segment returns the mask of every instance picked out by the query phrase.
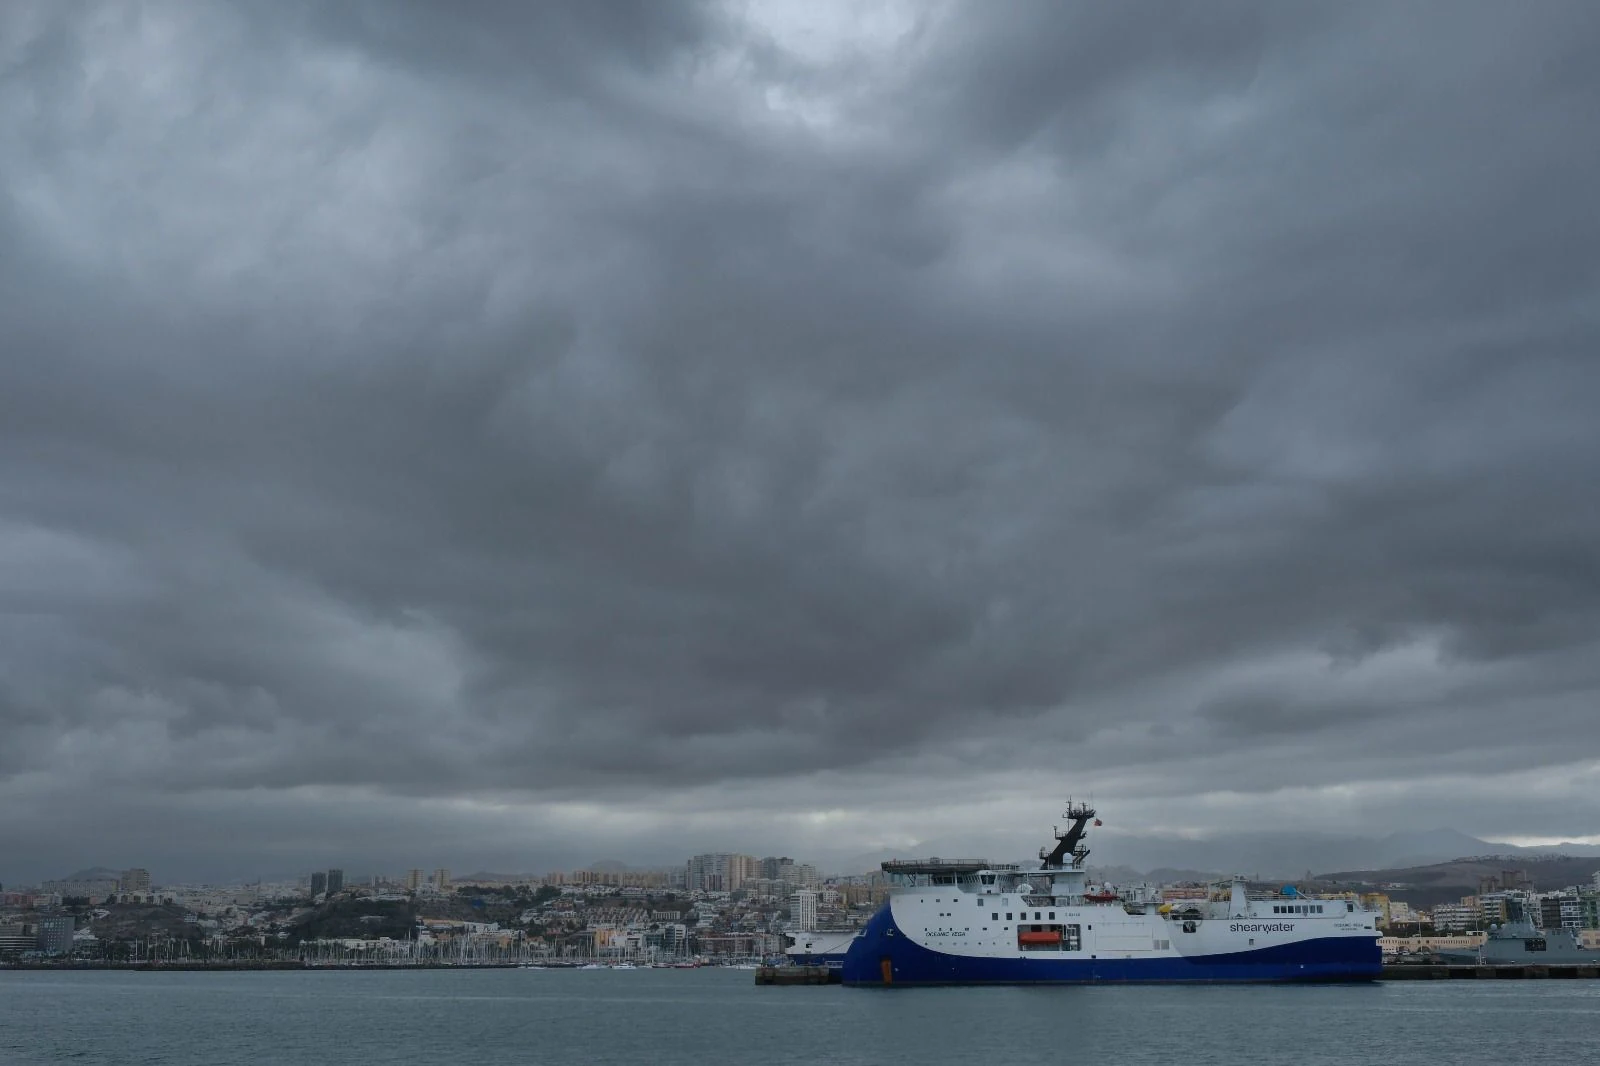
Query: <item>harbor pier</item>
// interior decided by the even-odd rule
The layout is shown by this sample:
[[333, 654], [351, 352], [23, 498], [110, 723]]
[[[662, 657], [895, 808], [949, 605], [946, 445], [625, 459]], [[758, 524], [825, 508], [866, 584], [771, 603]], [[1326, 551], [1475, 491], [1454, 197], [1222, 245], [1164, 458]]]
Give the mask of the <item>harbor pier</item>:
[[1387, 963], [1383, 966], [1383, 980], [1509, 979], [1600, 979], [1600, 965], [1564, 964], [1535, 965], [1517, 964], [1489, 964], [1481, 965], [1470, 963], [1441, 964]]
[[841, 980], [841, 971], [835, 967], [799, 966], [761, 966], [755, 972], [755, 984], [760, 985], [815, 985], [838, 984]]

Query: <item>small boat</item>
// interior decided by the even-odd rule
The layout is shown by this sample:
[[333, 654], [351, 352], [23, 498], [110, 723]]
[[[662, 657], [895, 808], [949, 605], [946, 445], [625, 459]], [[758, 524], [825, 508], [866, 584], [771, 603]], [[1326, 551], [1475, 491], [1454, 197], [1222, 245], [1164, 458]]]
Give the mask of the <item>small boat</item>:
[[1119, 897], [1117, 893], [1113, 890], [1107, 889], [1102, 889], [1096, 891], [1084, 892], [1083, 899], [1088, 902], [1099, 903], [1111, 902], [1116, 901]]

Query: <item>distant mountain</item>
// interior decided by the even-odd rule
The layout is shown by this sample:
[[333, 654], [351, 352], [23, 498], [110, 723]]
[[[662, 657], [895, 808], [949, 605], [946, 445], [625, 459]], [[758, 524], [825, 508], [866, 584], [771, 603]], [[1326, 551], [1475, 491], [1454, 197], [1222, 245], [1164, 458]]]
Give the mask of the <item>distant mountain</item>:
[[68, 881], [92, 881], [105, 880], [120, 881], [123, 871], [98, 866], [75, 872], [57, 880]]
[[1371, 861], [1383, 866], [1418, 865], [1460, 857], [1488, 854], [1511, 846], [1491, 843], [1453, 829], [1440, 828], [1432, 830], [1392, 833], [1377, 842], [1378, 847], [1373, 851]]
[[1163, 884], [1173, 884], [1187, 882], [1208, 882], [1228, 876], [1219, 871], [1161, 867], [1149, 870], [1139, 870], [1125, 866], [1098, 866], [1091, 864], [1087, 867], [1090, 881], [1109, 883], [1115, 885], [1127, 885], [1140, 883]]
[[451, 875], [451, 882], [482, 882], [486, 883], [503, 882], [517, 882], [535, 879], [535, 875], [523, 873], [514, 874], [510, 873], [499, 873], [484, 871], [478, 871], [472, 873], [455, 875]]
[[[1093, 833], [1091, 866], [1117, 870], [1127, 880], [1187, 880], [1241, 873], [1269, 879], [1300, 880], [1310, 873], [1333, 870], [1363, 870], [1416, 867], [1466, 857], [1497, 855], [1520, 858], [1559, 854], [1577, 857], [1600, 856], [1600, 845], [1572, 844], [1524, 848], [1505, 843], [1486, 841], [1448, 827], [1422, 831], [1399, 831], [1378, 838], [1342, 834], [1286, 833], [1236, 834], [1207, 839], [1164, 836], [1132, 836], [1105, 829]], [[1010, 848], [988, 848], [967, 844], [929, 841], [908, 847], [852, 856], [837, 863], [836, 870], [844, 874], [874, 871], [887, 859], [939, 857], [986, 857], [994, 862], [1017, 861]], [[1194, 877], [1156, 878], [1156, 872], [1201, 875]]]

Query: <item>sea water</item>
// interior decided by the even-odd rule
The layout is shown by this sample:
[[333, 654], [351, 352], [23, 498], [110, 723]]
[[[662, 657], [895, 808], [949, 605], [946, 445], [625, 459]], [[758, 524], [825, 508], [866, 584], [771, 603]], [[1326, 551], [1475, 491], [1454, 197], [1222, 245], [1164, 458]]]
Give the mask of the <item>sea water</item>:
[[1600, 1061], [1600, 980], [1457, 980], [1335, 985], [924, 988], [756, 987], [750, 970], [644, 970], [633, 971], [465, 970], [192, 973], [0, 971], [0, 1063], [157, 1064], [168, 1066], [287, 1063], [476, 1064], [886, 1064], [1049, 1064], [1053, 1066], [1172, 1064], [1397, 1066], [1471, 1063], [1569, 1066]]

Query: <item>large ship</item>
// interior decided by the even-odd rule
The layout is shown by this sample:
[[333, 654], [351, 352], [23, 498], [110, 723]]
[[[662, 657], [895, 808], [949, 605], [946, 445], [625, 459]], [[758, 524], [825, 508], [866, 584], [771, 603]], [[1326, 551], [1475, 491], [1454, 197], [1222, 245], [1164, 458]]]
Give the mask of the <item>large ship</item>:
[[1101, 825], [1090, 805], [1070, 802], [1063, 816], [1069, 828], [1055, 830], [1056, 845], [1041, 849], [1038, 869], [973, 860], [890, 861], [882, 865], [891, 882], [890, 898], [848, 948], [842, 967], [842, 983], [859, 986], [1065, 983], [1351, 981], [1376, 979], [1382, 972], [1375, 913], [1351, 899], [1314, 899], [1286, 890], [1252, 893], [1243, 877], [1217, 883], [1199, 898], [1163, 902], [1149, 893], [1126, 893], [1087, 882], [1085, 838], [1090, 825]]

